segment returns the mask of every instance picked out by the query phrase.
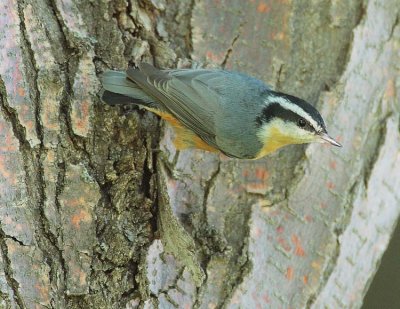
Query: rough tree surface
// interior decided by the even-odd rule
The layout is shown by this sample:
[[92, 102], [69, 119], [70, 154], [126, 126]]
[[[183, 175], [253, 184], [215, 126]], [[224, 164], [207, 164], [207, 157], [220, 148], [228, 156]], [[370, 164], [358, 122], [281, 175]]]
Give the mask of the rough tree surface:
[[[13, 308], [355, 308], [359, 307], [386, 247], [400, 212], [400, 94], [400, 32], [399, 1], [259, 0], [98, 0], [1, 0], [0, 8], [0, 308]], [[239, 161], [200, 151], [176, 152], [171, 143], [173, 132], [149, 112], [107, 107], [99, 98], [99, 74], [109, 68], [123, 69], [140, 61], [152, 62], [159, 67], [189, 66], [192, 61], [243, 71], [262, 79], [280, 90], [303, 97], [318, 106], [326, 120], [330, 133], [344, 145], [342, 149], [319, 145], [288, 147], [262, 160]]]

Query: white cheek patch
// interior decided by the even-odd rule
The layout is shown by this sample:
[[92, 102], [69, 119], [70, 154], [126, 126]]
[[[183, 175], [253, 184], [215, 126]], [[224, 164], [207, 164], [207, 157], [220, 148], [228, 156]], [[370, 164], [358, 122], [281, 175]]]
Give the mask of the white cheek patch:
[[[289, 102], [288, 100], [282, 97], [277, 96], [273, 96], [273, 101], [278, 103], [284, 108], [295, 113], [301, 117], [307, 120], [316, 131], [319, 132], [323, 130], [323, 128], [307, 113], [300, 107], [299, 106]], [[265, 102], [266, 104], [267, 105], [271, 103], [271, 101], [269, 102]]]

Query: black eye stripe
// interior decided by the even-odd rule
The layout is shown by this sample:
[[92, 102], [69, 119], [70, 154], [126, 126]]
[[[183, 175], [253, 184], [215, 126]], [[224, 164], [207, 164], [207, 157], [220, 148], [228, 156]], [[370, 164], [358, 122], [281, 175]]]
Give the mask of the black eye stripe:
[[303, 129], [312, 132], [316, 131], [309, 122], [305, 119], [300, 116], [296, 113], [283, 107], [278, 103], [271, 103], [263, 109], [261, 114], [256, 118], [256, 122], [258, 126], [259, 126], [270, 121], [274, 118], [278, 118], [286, 122], [291, 122], [299, 126], [299, 119], [301, 119], [305, 122], [304, 126], [301, 126]]

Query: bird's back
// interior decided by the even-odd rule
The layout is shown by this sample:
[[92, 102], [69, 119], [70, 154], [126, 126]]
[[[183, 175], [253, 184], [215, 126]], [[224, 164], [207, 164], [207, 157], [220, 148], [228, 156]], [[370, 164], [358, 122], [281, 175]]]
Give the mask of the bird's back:
[[[124, 87], [119, 88], [113, 84], [111, 91], [118, 92], [131, 98], [138, 98], [141, 105], [151, 104], [151, 108], [156, 108], [171, 114], [206, 142], [229, 156], [245, 158], [251, 158], [255, 156], [262, 146], [256, 135], [256, 124], [254, 120], [254, 115], [260, 112], [263, 107], [262, 97], [269, 91], [268, 87], [261, 81], [241, 73], [222, 70], [195, 69], [158, 70], [148, 64], [141, 64], [138, 69], [127, 69], [127, 82], [122, 83]], [[118, 82], [114, 74], [109, 76], [113, 83]], [[131, 93], [126, 87], [132, 87]]]

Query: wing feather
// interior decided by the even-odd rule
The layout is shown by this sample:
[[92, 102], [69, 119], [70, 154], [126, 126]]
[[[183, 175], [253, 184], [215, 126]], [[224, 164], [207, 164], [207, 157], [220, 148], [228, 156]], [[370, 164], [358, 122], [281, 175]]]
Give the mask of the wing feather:
[[[125, 96], [132, 98], [142, 102], [148, 104], [154, 103], [152, 99], [145, 93], [134, 83], [128, 79], [125, 72], [113, 71], [106, 71], [102, 76], [102, 84], [104, 89], [109, 92], [104, 97], [108, 103], [107, 99], [111, 99], [112, 103], [109, 104], [115, 104], [117, 101], [117, 96], [112, 97], [111, 93], [112, 93], [119, 94], [121, 99]], [[126, 98], [121, 101], [121, 104], [129, 102], [130, 103], [135, 102], [135, 100], [126, 100]]]
[[[161, 71], [148, 64], [143, 63], [139, 65], [139, 70], [132, 69], [128, 69], [127, 73], [128, 77], [136, 83], [148, 94], [153, 97], [158, 99], [165, 109], [173, 115], [186, 126], [198, 135], [205, 141], [214, 147], [216, 146], [215, 133], [214, 113], [219, 109], [219, 99], [217, 93], [213, 96], [209, 94], [209, 90], [203, 86], [199, 87], [193, 86], [192, 82], [194, 71], [184, 70], [191, 75], [189, 79], [182, 71], [173, 70], [178, 73], [177, 76], [166, 71]], [[201, 70], [203, 74], [207, 72], [206, 70]], [[208, 94], [205, 99], [204, 94]]]

